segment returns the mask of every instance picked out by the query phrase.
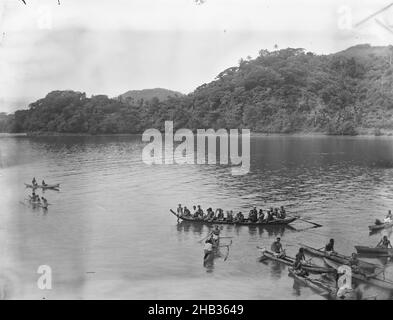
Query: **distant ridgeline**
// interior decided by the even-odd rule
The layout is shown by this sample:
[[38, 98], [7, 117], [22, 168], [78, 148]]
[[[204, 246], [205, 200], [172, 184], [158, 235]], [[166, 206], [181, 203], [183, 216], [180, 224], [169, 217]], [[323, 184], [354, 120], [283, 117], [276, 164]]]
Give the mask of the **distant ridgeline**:
[[352, 135], [367, 130], [377, 133], [393, 129], [393, 46], [385, 47], [372, 47], [368, 45], [359, 45], [337, 53], [328, 55], [318, 55], [299, 49], [290, 48], [271, 52], [262, 49], [256, 59], [239, 60], [239, 65], [222, 71], [212, 83], [204, 84], [188, 95], [163, 89], [130, 91], [116, 98], [109, 98], [104, 95], [98, 95], [88, 98], [84, 93], [71, 91], [53, 91], [44, 98], [30, 104], [28, 110], [20, 110], [11, 115], [0, 114], [0, 130], [11, 132], [46, 132], [102, 134], [111, 133], [139, 133], [148, 128], [164, 129], [164, 120], [173, 120], [176, 129], [185, 127], [190, 129], [205, 128], [247, 128], [255, 132], [282, 133], [307, 132], [324, 132], [330, 134]]

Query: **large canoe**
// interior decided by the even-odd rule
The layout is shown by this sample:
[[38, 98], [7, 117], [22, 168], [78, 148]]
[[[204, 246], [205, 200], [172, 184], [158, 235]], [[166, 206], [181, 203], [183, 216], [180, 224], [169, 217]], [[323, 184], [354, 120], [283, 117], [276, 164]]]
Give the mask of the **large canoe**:
[[171, 209], [170, 208], [170, 212], [175, 215], [178, 219], [189, 222], [205, 224], [211, 225], [212, 224], [218, 224], [237, 225], [258, 226], [266, 226], [283, 225], [287, 225], [297, 219], [297, 217], [288, 217], [284, 219], [277, 219], [267, 222], [251, 222], [246, 219], [242, 222], [228, 221], [224, 219], [222, 220], [207, 220], [197, 219], [190, 217], [186, 217], [178, 215], [178, 214]]
[[[292, 257], [288, 256], [282, 257], [280, 258], [275, 256], [273, 252], [268, 250], [263, 250], [262, 253], [261, 259], [265, 258], [268, 259], [280, 262], [292, 267], [295, 263], [295, 259]], [[329, 267], [325, 267], [319, 266], [315, 264], [309, 263], [303, 263], [302, 268], [307, 271], [311, 273], [329, 273], [334, 272], [334, 269]]]
[[44, 189], [58, 189], [60, 186], [60, 184], [53, 184], [41, 185], [37, 185], [33, 186], [35, 185], [25, 183], [26, 188], [30, 188], [35, 189], [39, 188]]
[[393, 255], [393, 248], [387, 248], [375, 247], [359, 246], [355, 246], [355, 250], [356, 249], [358, 253], [368, 254], [379, 255], [385, 255], [383, 256], [389, 255]]
[[[365, 275], [358, 273], [352, 272], [352, 278], [359, 280], [372, 285], [377, 286], [381, 288], [389, 290], [393, 290], [393, 281], [384, 279], [382, 275], [378, 275], [371, 277], [366, 277]], [[331, 259], [324, 258], [325, 263], [329, 266], [334, 268], [337, 269], [341, 266], [341, 264], [331, 260]], [[372, 274], [367, 274], [370, 275]]]
[[371, 232], [380, 230], [392, 227], [393, 225], [393, 220], [392, 222], [388, 222], [384, 223], [371, 225], [368, 227]]
[[[343, 265], [343, 264], [348, 265], [350, 260], [350, 257], [335, 252], [333, 253], [329, 253], [322, 250], [316, 249], [312, 247], [306, 245], [302, 245], [306, 253], [323, 258], [327, 258], [340, 264]], [[370, 270], [374, 270], [382, 267], [378, 265], [360, 260], [359, 261], [359, 267], [363, 269]]]

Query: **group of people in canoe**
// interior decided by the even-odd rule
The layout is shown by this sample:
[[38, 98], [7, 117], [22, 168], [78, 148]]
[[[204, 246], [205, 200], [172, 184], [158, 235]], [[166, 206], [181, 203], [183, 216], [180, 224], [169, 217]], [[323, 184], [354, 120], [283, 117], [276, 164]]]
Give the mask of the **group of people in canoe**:
[[[38, 185], [38, 184], [35, 177], [33, 177], [32, 182], [32, 186], [37, 187]], [[46, 186], [48, 185], [46, 183], [43, 178], [41, 185], [45, 187]]]
[[41, 204], [43, 208], [44, 206], [45, 208], [48, 206], [48, 202], [47, 199], [42, 196], [41, 197], [35, 193], [34, 189], [32, 192], [32, 195], [30, 197], [31, 202], [32, 202], [36, 204]]
[[205, 213], [200, 205], [193, 206], [191, 213], [190, 209], [185, 206], [183, 208], [180, 203], [177, 208], [177, 216], [201, 220], [212, 221], [240, 222], [248, 221], [253, 223], [262, 222], [267, 222], [272, 221], [276, 219], [285, 219], [287, 215], [286, 216], [286, 211], [283, 206], [273, 209], [272, 207], [264, 212], [262, 209], [257, 210], [257, 208], [255, 207], [249, 211], [247, 219], [242, 212], [239, 211], [238, 213], [234, 214], [232, 210], [228, 211], [224, 214], [224, 210], [218, 207], [215, 211], [211, 208], [208, 208]]
[[[46, 198], [42, 196], [37, 195], [34, 188], [33, 187], [32, 194], [30, 195], [30, 199], [31, 203], [42, 206], [43, 208], [47, 208], [48, 206], [48, 202]], [[38, 184], [35, 177], [33, 177], [32, 181], [32, 185], [37, 188]], [[42, 186], [46, 186], [47, 185], [43, 179], [42, 182]]]

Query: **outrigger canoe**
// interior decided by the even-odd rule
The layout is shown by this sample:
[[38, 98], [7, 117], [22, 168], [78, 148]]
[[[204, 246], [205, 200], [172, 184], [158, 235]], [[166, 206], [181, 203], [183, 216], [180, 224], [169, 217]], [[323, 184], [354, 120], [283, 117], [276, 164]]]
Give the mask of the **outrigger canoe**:
[[368, 227], [371, 232], [372, 232], [384, 229], [389, 228], [393, 226], [393, 221], [391, 222], [386, 222], [384, 223], [371, 225]]
[[44, 209], [48, 209], [48, 205], [50, 204], [45, 205], [40, 201], [34, 201], [30, 198], [31, 199], [24, 199], [30, 204], [34, 207], [40, 207]]
[[[384, 276], [379, 275], [371, 276], [371, 274], [367, 275], [367, 272], [366, 275], [359, 273], [352, 272], [352, 278], [381, 288], [389, 290], [393, 290], [393, 281], [384, 279], [382, 277]], [[324, 258], [324, 262], [329, 266], [334, 268], [337, 269], [341, 266], [341, 264], [331, 260], [332, 259]]]
[[[346, 265], [350, 263], [349, 262], [351, 258], [348, 256], [343, 255], [335, 252], [333, 253], [329, 253], [322, 250], [316, 249], [312, 247], [306, 245], [302, 245], [302, 248], [303, 246], [305, 252], [311, 255], [316, 256], [323, 258], [327, 258], [338, 263], [342, 265]], [[382, 268], [379, 265], [359, 260], [359, 267], [362, 269], [369, 270], [373, 271], [378, 268]]]
[[372, 247], [362, 246], [355, 246], [355, 250], [356, 249], [358, 253], [364, 254], [383, 255], [393, 255], [393, 248]]
[[[275, 256], [273, 252], [268, 250], [263, 250], [261, 260], [264, 257], [268, 259], [280, 262], [292, 267], [295, 263], [295, 259], [292, 257], [288, 256], [282, 257], [280, 258]], [[334, 272], [334, 269], [329, 267], [325, 267], [319, 266], [315, 264], [309, 263], [303, 263], [302, 266], [303, 269], [311, 273], [329, 273]]]
[[60, 186], [60, 184], [53, 184], [41, 185], [37, 185], [33, 186], [35, 185], [25, 183], [26, 188], [30, 188], [35, 189], [39, 188], [44, 189], [58, 189]]
[[288, 217], [284, 219], [277, 219], [267, 222], [252, 222], [247, 220], [249, 219], [245, 219], [241, 222], [237, 221], [227, 221], [226, 219], [220, 220], [215, 220], [217, 219], [210, 220], [196, 219], [192, 217], [186, 217], [178, 215], [178, 214], [171, 209], [170, 208], [170, 212], [175, 215], [178, 219], [189, 222], [205, 224], [211, 225], [212, 224], [219, 224], [236, 225], [259, 226], [266, 226], [283, 225], [287, 225], [297, 219], [297, 217]]
[[322, 280], [316, 279], [314, 279], [308, 276], [299, 274], [294, 271], [293, 268], [289, 268], [289, 273], [288, 275], [294, 278], [298, 281], [314, 290], [315, 291], [320, 295], [328, 297], [332, 299], [336, 299], [337, 295], [337, 291], [336, 287], [332, 284]]

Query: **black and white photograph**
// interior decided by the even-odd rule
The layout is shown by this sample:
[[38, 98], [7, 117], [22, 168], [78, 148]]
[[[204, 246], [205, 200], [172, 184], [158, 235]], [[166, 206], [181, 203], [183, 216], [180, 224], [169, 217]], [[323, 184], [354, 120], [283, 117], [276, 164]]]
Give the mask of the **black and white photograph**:
[[[144, 314], [180, 319], [187, 314], [240, 316], [247, 311], [243, 302], [273, 300], [393, 300], [393, 6], [388, 0], [83, 0], [0, 0], [0, 300], [121, 300], [156, 301], [143, 310]], [[212, 301], [186, 309], [175, 301]], [[174, 302], [162, 306], [162, 300]]]

